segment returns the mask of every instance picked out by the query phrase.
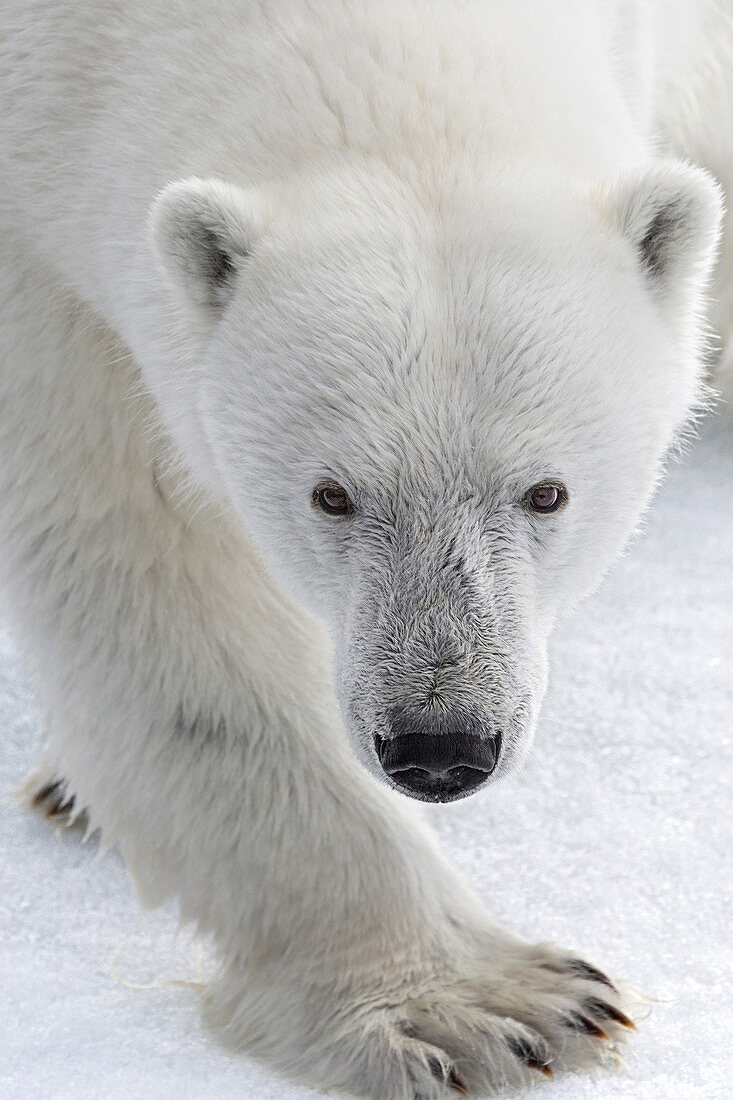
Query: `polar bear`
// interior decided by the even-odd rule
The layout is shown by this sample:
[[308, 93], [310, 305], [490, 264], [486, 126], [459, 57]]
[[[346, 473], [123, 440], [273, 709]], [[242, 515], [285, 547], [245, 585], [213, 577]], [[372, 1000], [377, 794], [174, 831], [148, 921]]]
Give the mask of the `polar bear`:
[[[546, 679], [546, 641], [558, 613], [594, 587], [637, 523], [672, 444], [704, 397], [705, 293], [733, 162], [733, 17], [719, 0], [575, 0], [445, 4], [432, 0], [176, 1], [6, 0], [0, 16], [2, 202], [0, 514], [5, 603], [34, 672], [50, 736], [44, 757], [26, 784], [27, 800], [71, 819], [81, 814], [123, 853], [144, 905], [177, 897], [182, 917], [215, 942], [221, 967], [205, 998], [208, 1017], [225, 1041], [294, 1080], [373, 1100], [422, 1100], [522, 1086], [558, 1068], [595, 1066], [622, 1042], [633, 1024], [620, 987], [572, 951], [528, 943], [497, 924], [436, 850], [415, 803], [463, 798], [514, 769], [527, 754]], [[732, 245], [723, 239], [713, 320], [725, 341], [733, 319]]]

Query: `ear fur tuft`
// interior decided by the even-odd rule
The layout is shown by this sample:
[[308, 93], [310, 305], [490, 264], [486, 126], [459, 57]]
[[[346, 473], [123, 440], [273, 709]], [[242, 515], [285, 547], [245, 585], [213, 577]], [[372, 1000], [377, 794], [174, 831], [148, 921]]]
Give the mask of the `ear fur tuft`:
[[600, 204], [610, 215], [614, 225], [634, 248], [652, 294], [663, 308], [680, 309], [702, 287], [712, 265], [719, 236], [723, 205], [721, 188], [705, 170], [670, 159], [633, 173], [613, 188], [604, 190], [600, 196]]
[[173, 281], [192, 303], [219, 314], [230, 300], [237, 273], [243, 262], [250, 254], [261, 229], [259, 205], [251, 195], [241, 189], [218, 180], [191, 179], [171, 183], [158, 194], [151, 208], [149, 223], [154, 246], [161, 265]]

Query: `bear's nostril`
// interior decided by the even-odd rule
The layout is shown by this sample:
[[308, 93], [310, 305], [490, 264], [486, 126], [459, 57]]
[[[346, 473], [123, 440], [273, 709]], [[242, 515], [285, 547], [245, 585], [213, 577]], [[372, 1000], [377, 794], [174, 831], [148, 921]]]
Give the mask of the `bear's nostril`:
[[[431, 801], [449, 801], [461, 797], [482, 784], [495, 769], [498, 761], [501, 744], [501, 735], [489, 736], [463, 730], [447, 732], [425, 732], [416, 730], [416, 720], [410, 719], [410, 732], [398, 732], [390, 738], [375, 737], [375, 746], [382, 768], [400, 788], [414, 797]], [[393, 723], [391, 728], [400, 730], [400, 723]]]

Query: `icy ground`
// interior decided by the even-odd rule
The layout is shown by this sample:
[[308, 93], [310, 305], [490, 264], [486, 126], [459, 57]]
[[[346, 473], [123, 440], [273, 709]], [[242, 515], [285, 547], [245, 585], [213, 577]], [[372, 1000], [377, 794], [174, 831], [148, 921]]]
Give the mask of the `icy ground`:
[[[623, 1070], [594, 1078], [571, 1076], [542, 1086], [547, 1100], [711, 1100], [733, 1096], [733, 835], [731, 802], [733, 679], [733, 424], [710, 422], [687, 459], [673, 467], [640, 538], [596, 596], [555, 635], [551, 684], [531, 761], [523, 775], [484, 795], [431, 812], [445, 849], [499, 917], [532, 939], [552, 939], [578, 951], [657, 998]], [[69, 834], [56, 837], [43, 821], [13, 808], [9, 795], [33, 760], [40, 739], [28, 679], [7, 636], [0, 635], [0, 722], [2, 729], [0, 868], [0, 1097], [11, 1100], [304, 1100], [317, 1094], [288, 1085], [218, 1049], [197, 1025], [197, 993], [188, 986], [155, 983], [157, 979], [196, 977], [196, 950], [186, 939], [174, 943], [172, 914], [159, 912], [141, 924], [122, 863], [114, 854], [99, 860]]]

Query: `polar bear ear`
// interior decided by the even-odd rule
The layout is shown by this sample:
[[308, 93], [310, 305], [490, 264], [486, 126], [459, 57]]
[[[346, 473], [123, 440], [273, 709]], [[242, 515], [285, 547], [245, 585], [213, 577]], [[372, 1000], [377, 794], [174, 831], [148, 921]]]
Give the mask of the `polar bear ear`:
[[622, 180], [611, 192], [604, 191], [601, 202], [611, 214], [615, 226], [632, 243], [653, 296], [664, 310], [674, 311], [694, 303], [696, 294], [701, 288], [712, 264], [719, 235], [723, 204], [721, 188], [705, 170], [674, 161], [665, 161]]
[[161, 265], [175, 283], [192, 302], [219, 314], [230, 299], [239, 269], [250, 253], [261, 230], [258, 205], [252, 196], [238, 188], [220, 181], [193, 178], [169, 184], [156, 198], [151, 208], [149, 224], [154, 246]]

